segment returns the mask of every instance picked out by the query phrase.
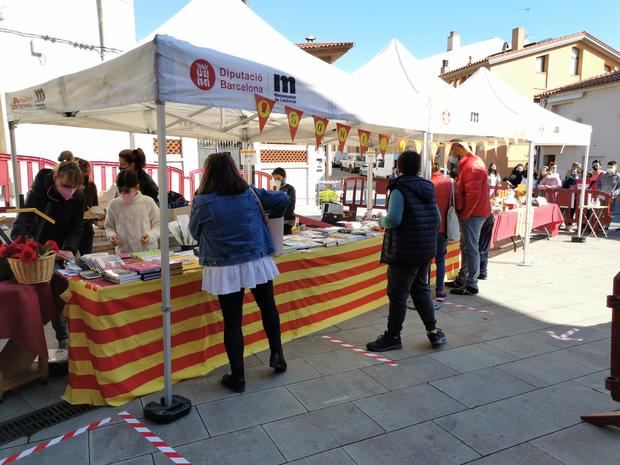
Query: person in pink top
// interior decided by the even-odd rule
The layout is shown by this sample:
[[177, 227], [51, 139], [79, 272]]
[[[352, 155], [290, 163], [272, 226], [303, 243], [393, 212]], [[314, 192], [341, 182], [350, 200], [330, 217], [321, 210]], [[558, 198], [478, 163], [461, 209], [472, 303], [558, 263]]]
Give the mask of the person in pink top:
[[538, 188], [542, 190], [548, 190], [559, 189], [562, 184], [560, 179], [556, 172], [551, 169], [545, 169], [548, 167], [544, 167], [541, 171], [541, 175], [540, 179], [538, 183]]
[[451, 178], [442, 174], [438, 163], [433, 163], [433, 170], [431, 180], [434, 186], [437, 205], [440, 212], [440, 225], [437, 237], [437, 253], [435, 257], [436, 269], [436, 274], [435, 297], [437, 301], [442, 301], [446, 299], [447, 295], [444, 291], [444, 281], [445, 275], [447, 247], [447, 236], [446, 231], [447, 217], [447, 213], [450, 203], [450, 199], [453, 187], [453, 182]]

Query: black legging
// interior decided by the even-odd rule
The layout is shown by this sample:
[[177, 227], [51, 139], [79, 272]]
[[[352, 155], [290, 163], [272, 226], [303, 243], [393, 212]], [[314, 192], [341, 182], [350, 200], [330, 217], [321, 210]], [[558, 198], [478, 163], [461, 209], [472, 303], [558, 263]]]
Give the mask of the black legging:
[[[224, 343], [233, 376], [244, 376], [244, 363], [243, 359], [244, 347], [242, 323], [244, 288], [237, 292], [218, 296], [224, 319]], [[259, 285], [251, 291], [260, 309], [264, 329], [269, 341], [270, 349], [281, 349], [280, 321], [275, 301], [272, 280]]]

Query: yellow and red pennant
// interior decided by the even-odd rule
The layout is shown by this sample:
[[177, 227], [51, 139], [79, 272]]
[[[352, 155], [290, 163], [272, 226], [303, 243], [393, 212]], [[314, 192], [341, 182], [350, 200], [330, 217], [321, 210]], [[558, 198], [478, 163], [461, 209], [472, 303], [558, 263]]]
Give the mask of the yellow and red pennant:
[[358, 134], [360, 149], [360, 153], [363, 155], [366, 151], [367, 150], [370, 138], [371, 132], [362, 129], [358, 129]]
[[260, 132], [261, 134], [271, 113], [275, 105], [275, 101], [267, 98], [258, 94], [255, 94], [256, 106], [258, 115]]
[[328, 121], [327, 119], [316, 116], [313, 116], [316, 142], [316, 147], [319, 148], [322, 140], [326, 132]]
[[291, 107], [285, 106], [285, 111], [287, 115], [287, 120], [288, 120], [291, 137], [291, 140], [294, 141], [303, 113], [302, 111], [295, 109]]
[[348, 137], [351, 127], [340, 123], [337, 123], [337, 131], [339, 144], [338, 147], [338, 151], [340, 152], [344, 152], [346, 141]]
[[380, 154], [384, 157], [388, 146], [390, 141], [390, 136], [388, 135], [378, 134], [379, 139]]

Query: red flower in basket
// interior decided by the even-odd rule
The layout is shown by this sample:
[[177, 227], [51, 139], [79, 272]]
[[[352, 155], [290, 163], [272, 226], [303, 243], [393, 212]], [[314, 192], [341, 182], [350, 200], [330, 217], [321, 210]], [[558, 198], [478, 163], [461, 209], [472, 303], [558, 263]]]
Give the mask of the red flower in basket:
[[36, 252], [33, 248], [26, 246], [24, 246], [21, 252], [18, 257], [20, 261], [24, 262], [29, 263], [36, 261], [38, 258], [37, 250]]
[[35, 252], [39, 252], [40, 248], [40, 244], [37, 242], [33, 240], [27, 240], [25, 244], [25, 246], [30, 248], [34, 250]]
[[59, 248], [56, 242], [52, 240], [48, 240], [43, 246], [43, 248], [48, 248], [58, 255], [59, 252]]
[[6, 258], [10, 256], [11, 254], [11, 248], [10, 246], [6, 244], [2, 244], [1, 246], [0, 244], [0, 258]]

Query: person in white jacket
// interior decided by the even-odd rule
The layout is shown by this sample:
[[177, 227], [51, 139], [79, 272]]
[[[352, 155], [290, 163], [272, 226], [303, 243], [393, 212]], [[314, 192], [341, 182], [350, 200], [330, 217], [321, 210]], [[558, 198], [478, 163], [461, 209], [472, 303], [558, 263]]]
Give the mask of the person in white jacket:
[[133, 171], [125, 170], [118, 174], [116, 184], [120, 195], [109, 203], [106, 213], [105, 227], [107, 236], [112, 243], [117, 254], [138, 252], [156, 248], [160, 234], [160, 213], [158, 207], [152, 198], [141, 194], [137, 176]]

